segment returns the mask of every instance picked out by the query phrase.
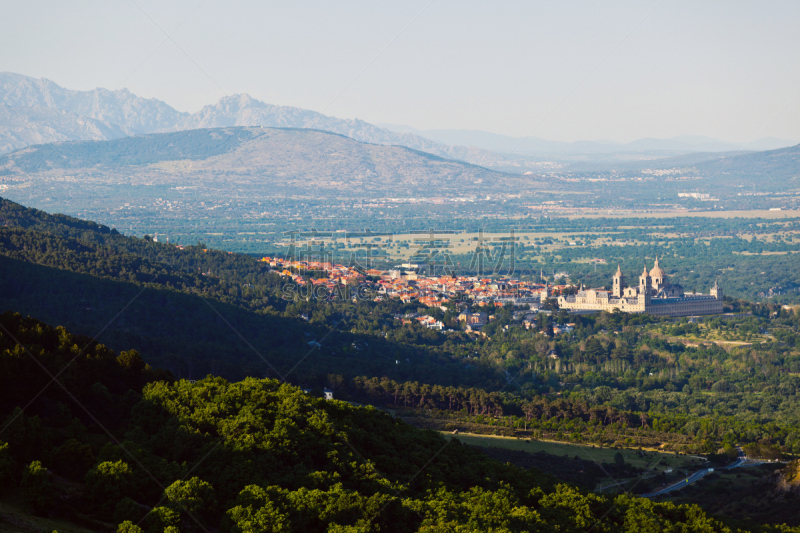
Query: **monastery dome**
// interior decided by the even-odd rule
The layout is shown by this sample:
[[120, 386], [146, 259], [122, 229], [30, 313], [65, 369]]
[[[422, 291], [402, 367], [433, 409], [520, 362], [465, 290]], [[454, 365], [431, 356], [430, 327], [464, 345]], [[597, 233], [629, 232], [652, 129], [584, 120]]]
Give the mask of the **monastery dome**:
[[649, 275], [652, 278], [656, 278], [663, 279], [666, 277], [666, 273], [660, 268], [658, 258], [656, 257], [654, 266], [652, 270], [650, 270]]

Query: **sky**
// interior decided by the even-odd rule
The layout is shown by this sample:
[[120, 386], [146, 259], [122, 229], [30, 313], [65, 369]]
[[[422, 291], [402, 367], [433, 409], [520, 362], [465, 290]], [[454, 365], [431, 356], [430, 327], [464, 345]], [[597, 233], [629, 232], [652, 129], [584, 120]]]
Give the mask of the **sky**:
[[138, 95], [162, 100], [179, 110], [194, 112], [226, 95], [245, 93], [271, 104], [296, 106], [339, 117], [412, 126], [418, 129], [474, 129], [520, 137], [537, 137], [559, 141], [606, 140], [626, 142], [645, 137], [666, 138], [681, 135], [704, 135], [739, 143], [764, 137], [800, 140], [800, 1], [762, 2], [724, 0], [690, 1], [525, 1], [483, 2], [440, 0], [385, 2], [154, 1], [140, 0], [61, 2], [0, 0], [0, 70], [47, 78], [69, 89], [126, 88]]

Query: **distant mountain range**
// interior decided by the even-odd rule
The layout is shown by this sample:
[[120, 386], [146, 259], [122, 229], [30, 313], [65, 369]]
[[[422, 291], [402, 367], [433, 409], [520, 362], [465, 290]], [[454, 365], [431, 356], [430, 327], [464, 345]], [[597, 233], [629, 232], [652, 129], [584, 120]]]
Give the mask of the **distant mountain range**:
[[117, 124], [110, 124], [53, 108], [38, 106], [33, 107], [11, 106], [0, 104], [0, 153], [5, 153], [31, 145], [63, 141], [82, 140], [105, 140], [127, 136]]
[[522, 172], [529, 168], [517, 162], [528, 157], [554, 156], [574, 154], [655, 153], [663, 156], [706, 151], [763, 150], [784, 147], [796, 142], [765, 138], [742, 147], [711, 138], [686, 136], [670, 139], [644, 139], [626, 144], [598, 141], [568, 143], [532, 138], [523, 139], [479, 131], [451, 130], [421, 131], [405, 126], [371, 124], [358, 119], [340, 119], [309, 110], [294, 107], [272, 105], [256, 100], [245, 94], [227, 96], [193, 114], [179, 112], [160, 100], [141, 98], [124, 89], [112, 91], [101, 89], [82, 91], [66, 89], [51, 81], [7, 72], [0, 74], [0, 153], [5, 153], [31, 145], [72, 140], [110, 140], [127, 136], [215, 127], [252, 126], [315, 129], [333, 132], [370, 144], [403, 146], [447, 158], [514, 172]]
[[[113, 91], [98, 88], [90, 91], [78, 91], [66, 89], [47, 79], [38, 79], [14, 73], [0, 73], [0, 104], [17, 108], [46, 108], [65, 113], [79, 121], [89, 119], [105, 124], [108, 128], [115, 128], [107, 135], [135, 135], [170, 129], [189, 114], [179, 112], [160, 100], [141, 98], [124, 89]], [[5, 123], [2, 127], [5, 131]]]
[[29, 145], [68, 140], [109, 140], [126, 136], [214, 127], [249, 126], [318, 129], [344, 135], [361, 142], [383, 145], [400, 145], [448, 158], [478, 163], [496, 159], [495, 155], [479, 149], [445, 145], [416, 135], [393, 132], [359, 120], [338, 119], [313, 111], [287, 106], [277, 106], [258, 101], [245, 94], [225, 97], [193, 114], [179, 112], [162, 101], [141, 98], [124, 89], [113, 91], [98, 89], [90, 91], [77, 91], [66, 89], [49, 80], [37, 79], [15, 73], [0, 73], [0, 153], [6, 153]]
[[187, 130], [201, 128], [240, 126], [258, 126], [274, 128], [297, 128], [323, 130], [346, 136], [358, 141], [371, 144], [403, 146], [447, 158], [461, 160], [476, 164], [497, 160], [497, 155], [481, 149], [462, 146], [452, 146], [434, 141], [412, 134], [391, 131], [357, 119], [342, 119], [329, 116], [313, 111], [295, 107], [270, 105], [254, 99], [245, 94], [222, 97], [216, 104], [206, 106], [199, 111], [183, 119], [173, 130]]
[[380, 126], [399, 133], [411, 134], [444, 144], [472, 146], [507, 156], [514, 154], [533, 155], [600, 154], [653, 152], [674, 153], [707, 152], [723, 152], [739, 150], [758, 151], [777, 149], [797, 144], [798, 141], [773, 138], [763, 138], [747, 143], [735, 143], [704, 136], [693, 136], [687, 135], [664, 139], [646, 138], [626, 143], [619, 143], [611, 141], [587, 141], [567, 142], [551, 141], [535, 137], [513, 137], [477, 130], [454, 130], [450, 129], [420, 130], [407, 126], [381, 123]]

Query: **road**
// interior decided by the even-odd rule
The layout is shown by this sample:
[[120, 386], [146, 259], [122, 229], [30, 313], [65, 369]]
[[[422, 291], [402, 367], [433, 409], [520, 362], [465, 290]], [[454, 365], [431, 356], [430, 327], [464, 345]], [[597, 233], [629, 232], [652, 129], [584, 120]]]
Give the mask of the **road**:
[[737, 460], [730, 465], [723, 468], [729, 470], [734, 469], [739, 467], [754, 466], [767, 463], [769, 461], [754, 459], [749, 459], [746, 455], [741, 447], [737, 446], [736, 448], [737, 452]]
[[739, 467], [743, 465], [747, 462], [747, 458], [745, 453], [741, 447], [737, 446], [736, 448], [737, 452], [737, 458], [735, 462], [730, 465], [726, 466], [725, 469], [733, 469]]
[[[691, 474], [678, 482], [653, 492], [640, 495], [643, 497], [653, 497], [661, 495], [684, 488], [698, 481], [712, 472], [707, 469], [702, 469]], [[731, 464], [721, 469], [729, 470], [741, 467], [758, 465], [764, 463], [764, 461], [754, 460], [749, 460], [741, 447], [737, 445], [737, 459]]]
[[679, 490], [688, 486], [698, 481], [710, 473], [712, 473], [707, 469], [703, 469], [692, 474], [678, 482], [664, 488], [651, 493], [640, 495], [648, 498], [662, 495], [675, 490]]

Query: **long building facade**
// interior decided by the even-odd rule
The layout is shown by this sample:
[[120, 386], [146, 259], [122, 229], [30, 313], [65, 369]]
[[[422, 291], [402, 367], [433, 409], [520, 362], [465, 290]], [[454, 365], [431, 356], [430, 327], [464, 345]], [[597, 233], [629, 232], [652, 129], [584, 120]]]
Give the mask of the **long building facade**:
[[631, 313], [646, 313], [665, 316], [689, 316], [719, 314], [723, 312], [723, 292], [716, 281], [708, 295], [696, 294], [684, 294], [683, 287], [669, 282], [656, 257], [654, 268], [648, 272], [646, 265], [639, 279], [638, 286], [626, 286], [625, 277], [619, 266], [613, 278], [612, 290], [582, 289], [575, 295], [558, 297], [558, 303], [560, 308], [578, 312], [585, 311], [612, 311], [616, 309]]

